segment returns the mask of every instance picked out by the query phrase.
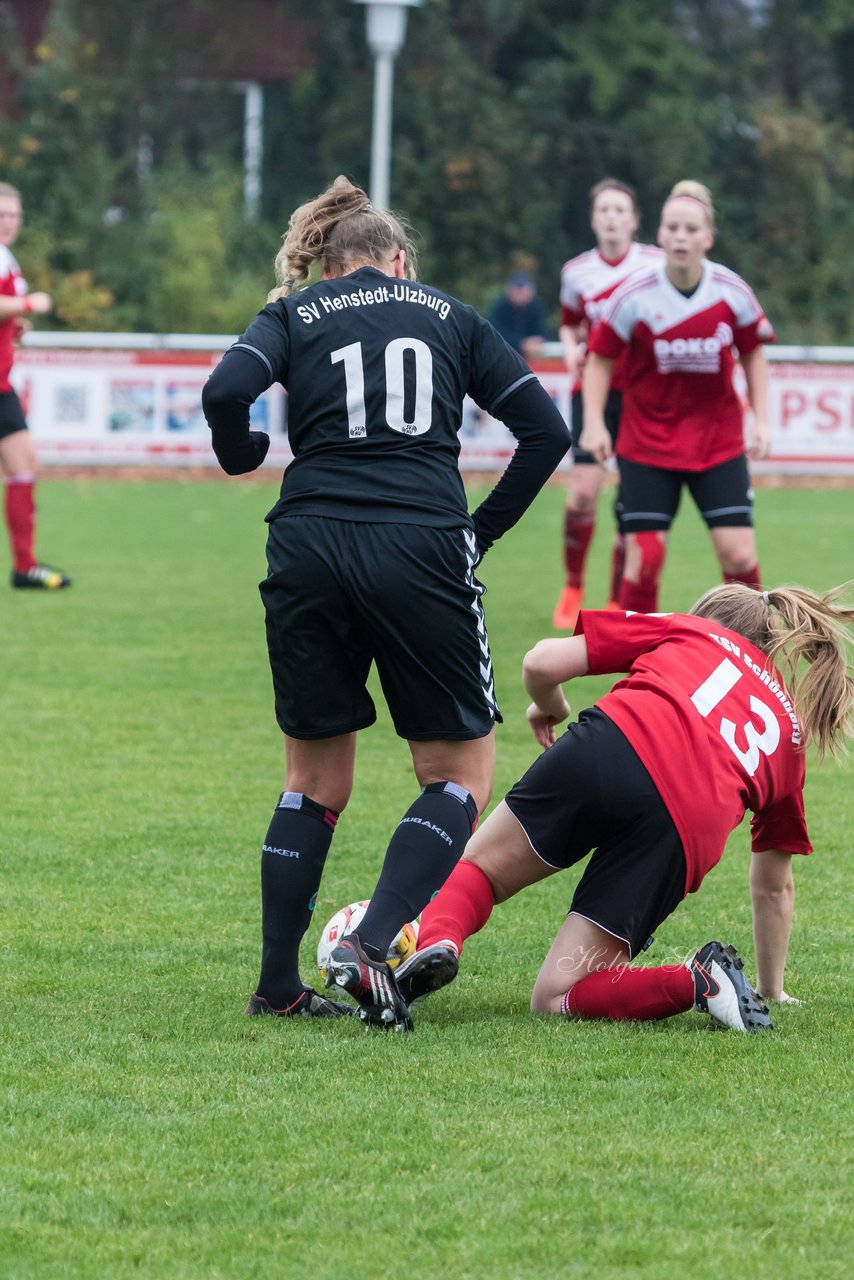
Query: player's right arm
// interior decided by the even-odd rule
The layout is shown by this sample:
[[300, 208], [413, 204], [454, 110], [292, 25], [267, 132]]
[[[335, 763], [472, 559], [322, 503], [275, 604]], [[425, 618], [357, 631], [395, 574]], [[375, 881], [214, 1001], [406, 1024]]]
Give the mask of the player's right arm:
[[14, 295], [0, 295], [0, 320], [19, 317], [29, 314], [47, 314], [52, 308], [52, 301], [49, 295], [43, 292], [35, 292], [30, 294]]
[[202, 407], [212, 435], [212, 446], [220, 466], [229, 476], [251, 472], [263, 463], [271, 441], [267, 433], [250, 430], [250, 409], [255, 400], [275, 382], [283, 380], [287, 364], [289, 345], [283, 306], [268, 305], [228, 351], [209, 377], [202, 394]]
[[580, 441], [581, 448], [595, 457], [599, 463], [604, 463], [612, 454], [612, 441], [605, 422], [605, 409], [616, 359], [589, 352], [585, 362], [583, 382], [583, 429]]
[[555, 742], [555, 727], [567, 719], [570, 713], [570, 707], [562, 688], [563, 682], [588, 673], [589, 667], [586, 639], [583, 634], [566, 639], [545, 639], [540, 641], [526, 655], [523, 661], [523, 684], [532, 701], [526, 712], [527, 719], [537, 742], [545, 749]]
[[222, 469], [229, 475], [245, 474], [260, 466], [268, 451], [270, 439], [265, 433], [250, 430], [250, 406], [273, 381], [261, 364], [248, 352], [232, 349], [226, 353], [221, 362], [211, 374], [202, 392], [202, 407], [211, 432], [213, 450]]
[[794, 885], [791, 867], [792, 854], [777, 849], [765, 849], [752, 854], [750, 870], [750, 885], [753, 915], [753, 927], [757, 972], [757, 991], [767, 999], [785, 1002], [792, 1001], [783, 988], [786, 961], [794, 907]]

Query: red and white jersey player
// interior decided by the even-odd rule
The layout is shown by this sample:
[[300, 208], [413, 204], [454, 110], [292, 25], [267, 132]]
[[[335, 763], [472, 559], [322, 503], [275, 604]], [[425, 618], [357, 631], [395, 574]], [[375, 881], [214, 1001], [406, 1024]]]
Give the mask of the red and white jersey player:
[[744, 452], [743, 410], [732, 380], [737, 352], [745, 356], [761, 344], [775, 340], [773, 330], [752, 290], [741, 277], [725, 266], [705, 259], [698, 287], [687, 297], [668, 278], [664, 262], [629, 279], [612, 294], [590, 339], [589, 349], [605, 358], [621, 359], [625, 386], [620, 433], [617, 448], [618, 456], [641, 464], [688, 471], [708, 469]]
[[[606, 258], [598, 248], [592, 248], [567, 261], [561, 269], [560, 288], [560, 326], [591, 330], [600, 319], [612, 294], [631, 276], [662, 261], [664, 257], [663, 251], [655, 246], [632, 241], [624, 254], [613, 260]], [[612, 389], [617, 391], [623, 387], [624, 366], [622, 361], [615, 373]], [[580, 386], [580, 379], [576, 378], [573, 390]]]

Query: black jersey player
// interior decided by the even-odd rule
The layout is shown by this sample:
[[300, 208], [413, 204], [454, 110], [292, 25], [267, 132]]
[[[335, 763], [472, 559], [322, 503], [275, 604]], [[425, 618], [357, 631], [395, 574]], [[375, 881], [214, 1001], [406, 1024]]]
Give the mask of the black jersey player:
[[[378, 884], [360, 928], [334, 951], [327, 979], [355, 996], [362, 1020], [398, 1029], [412, 1025], [384, 956], [401, 925], [416, 916], [452, 871], [492, 790], [495, 722], [499, 720], [476, 566], [484, 553], [521, 516], [569, 446], [566, 424], [528, 366], [472, 308], [414, 279], [415, 252], [399, 220], [372, 207], [364, 191], [340, 177], [327, 191], [295, 212], [276, 262], [282, 285], [210, 377], [202, 398], [217, 458], [230, 475], [250, 471], [262, 463], [270, 440], [249, 428], [249, 405], [276, 380], [288, 390], [288, 437], [294, 454], [269, 521], [268, 576], [261, 585], [278, 722], [285, 735], [285, 782], [262, 849], [262, 959], [260, 980], [246, 1012], [330, 1017], [352, 1010], [304, 987], [298, 969], [299, 943], [307, 929], [335, 825], [352, 792], [357, 731], [373, 723], [376, 713], [365, 682], [374, 662], [396, 731], [408, 741], [420, 792], [391, 837]], [[469, 515], [458, 462], [462, 405], [466, 395], [506, 423], [519, 445], [505, 473], [473, 515]], [[317, 261], [323, 279], [292, 293]]]

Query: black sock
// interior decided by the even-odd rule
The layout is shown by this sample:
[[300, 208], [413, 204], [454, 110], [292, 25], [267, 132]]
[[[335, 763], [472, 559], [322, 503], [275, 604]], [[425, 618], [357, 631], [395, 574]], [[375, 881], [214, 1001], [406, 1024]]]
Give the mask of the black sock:
[[448, 781], [426, 786], [399, 824], [389, 844], [380, 878], [357, 934], [367, 955], [373, 959], [385, 959], [389, 945], [404, 924], [415, 919], [447, 879], [460, 857], [471, 835], [477, 812], [475, 800], [464, 788]]
[[293, 1003], [304, 989], [299, 973], [299, 946], [310, 922], [325, 863], [338, 815], [299, 793], [284, 792], [274, 813], [263, 846], [261, 864], [263, 949], [261, 971], [257, 991], [273, 1008], [282, 1009]]

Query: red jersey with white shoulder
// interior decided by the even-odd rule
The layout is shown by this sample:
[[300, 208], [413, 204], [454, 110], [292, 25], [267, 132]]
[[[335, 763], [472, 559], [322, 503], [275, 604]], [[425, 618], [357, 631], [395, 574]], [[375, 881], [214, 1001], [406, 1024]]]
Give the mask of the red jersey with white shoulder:
[[618, 726], [647, 768], [682, 839], [687, 865], [686, 892], [694, 892], [721, 856], [728, 837], [750, 809], [753, 851], [776, 849], [795, 854], [811, 853], [803, 806], [805, 766], [801, 728], [790, 696], [778, 672], [759, 651], [740, 636], [708, 619], [691, 616], [582, 611], [575, 631], [586, 636], [590, 674], [628, 672], [596, 705]]
[[[0, 296], [15, 297], [25, 296], [27, 292], [27, 285], [21, 274], [17, 261], [6, 246], [0, 244]], [[0, 392], [7, 392], [11, 390], [9, 376], [14, 360], [14, 342], [16, 334], [16, 316], [0, 320]]]
[[622, 366], [625, 385], [617, 454], [631, 461], [670, 470], [705, 471], [744, 452], [743, 411], [733, 384], [734, 347], [744, 356], [762, 343], [774, 341], [774, 333], [752, 290], [736, 273], [721, 265], [704, 260], [701, 282], [690, 297], [685, 297], [667, 278], [664, 262], [649, 272], [636, 274], [615, 291], [589, 341], [589, 350], [608, 358], [626, 358]]
[[[591, 329], [599, 321], [609, 296], [634, 272], [651, 266], [663, 258], [663, 251], [655, 246], [632, 242], [627, 252], [620, 259], [612, 260], [605, 259], [596, 248], [587, 251], [566, 262], [562, 268], [560, 282], [561, 326], [579, 327], [584, 325]], [[617, 391], [622, 388], [625, 361], [621, 360], [615, 368], [611, 387]], [[580, 381], [576, 381], [573, 390], [580, 388]]]

